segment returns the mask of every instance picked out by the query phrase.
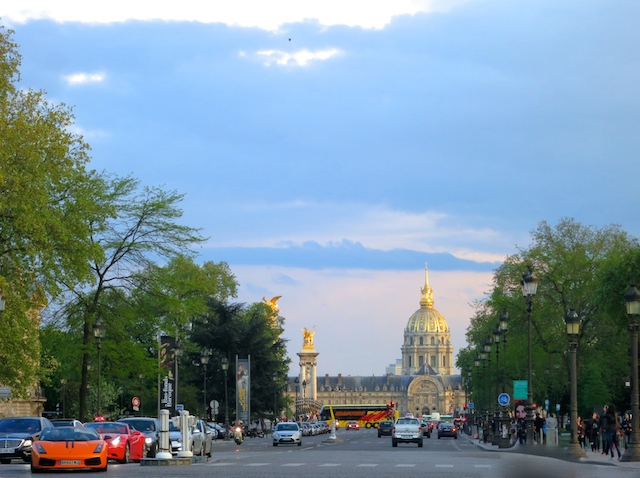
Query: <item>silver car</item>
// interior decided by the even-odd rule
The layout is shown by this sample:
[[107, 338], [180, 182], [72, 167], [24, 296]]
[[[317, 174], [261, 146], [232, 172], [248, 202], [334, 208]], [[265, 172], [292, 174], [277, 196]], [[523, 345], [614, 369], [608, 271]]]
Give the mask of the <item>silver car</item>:
[[296, 444], [301, 447], [301, 442], [302, 432], [296, 422], [279, 422], [276, 426], [273, 432], [273, 446], [277, 446], [280, 444]]

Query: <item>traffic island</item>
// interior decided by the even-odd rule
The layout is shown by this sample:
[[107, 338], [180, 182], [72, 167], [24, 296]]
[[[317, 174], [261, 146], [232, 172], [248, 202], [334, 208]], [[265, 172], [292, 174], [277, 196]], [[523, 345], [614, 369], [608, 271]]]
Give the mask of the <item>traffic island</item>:
[[172, 458], [144, 458], [140, 460], [141, 466], [178, 466], [191, 465], [193, 462], [193, 457], [177, 457]]

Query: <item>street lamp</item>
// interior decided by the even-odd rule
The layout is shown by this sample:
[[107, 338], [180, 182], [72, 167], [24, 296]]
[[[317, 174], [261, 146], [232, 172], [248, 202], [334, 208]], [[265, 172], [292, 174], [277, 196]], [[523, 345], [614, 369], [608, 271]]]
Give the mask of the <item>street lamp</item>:
[[208, 418], [207, 413], [207, 400], [206, 385], [207, 365], [210, 359], [211, 352], [207, 349], [202, 349], [200, 356], [200, 362], [203, 367], [203, 390], [204, 414], [205, 422]]
[[587, 458], [586, 454], [578, 442], [577, 436], [578, 432], [577, 415], [577, 362], [576, 358], [581, 319], [573, 309], [570, 309], [564, 319], [566, 326], [566, 331], [569, 338], [570, 348], [570, 385], [571, 389], [570, 398], [570, 414], [571, 428], [570, 443], [568, 449], [569, 455], [578, 458]]
[[66, 386], [67, 380], [63, 377], [60, 381], [61, 385], [62, 405], [62, 417], [66, 419], [66, 413], [65, 404], [66, 406], [65, 400]]
[[502, 426], [500, 418], [500, 412], [498, 408], [495, 404], [501, 391], [500, 392], [501, 386], [499, 378], [499, 354], [502, 331], [498, 323], [493, 330], [493, 343], [496, 344], [496, 368], [495, 389], [494, 404], [495, 408], [494, 419], [494, 435], [492, 444], [498, 444], [501, 437], [501, 430]]
[[624, 295], [626, 303], [627, 313], [631, 322], [629, 328], [631, 335], [632, 371], [631, 372], [631, 387], [632, 385], [631, 398], [632, 430], [628, 447], [620, 461], [640, 461], [640, 438], [639, 395], [638, 372], [638, 325], [637, 320], [640, 313], [640, 293], [635, 285], [631, 285], [629, 289]]
[[101, 412], [101, 357], [102, 339], [104, 339], [106, 334], [106, 330], [103, 322], [101, 318], [98, 318], [95, 323], [93, 327], [93, 332], [95, 340], [96, 340], [98, 356], [97, 358], [98, 362], [98, 377], [97, 410], [97, 414], [99, 417], [102, 413]]
[[278, 373], [274, 371], [273, 375], [274, 387], [274, 404], [273, 421], [272, 428], [276, 427], [275, 426], [277, 414], [277, 402], [278, 380]]
[[299, 421], [299, 406], [298, 408], [299, 402], [299, 377], [295, 377], [294, 384], [295, 382], [295, 421]]
[[534, 422], [533, 405], [532, 378], [532, 341], [531, 318], [532, 302], [537, 290], [538, 279], [534, 278], [530, 267], [528, 267], [522, 277], [521, 284], [523, 296], [526, 301], [528, 325], [528, 373], [526, 415], [525, 421], [526, 427], [526, 443], [530, 445], [533, 444], [533, 426]]
[[303, 412], [305, 415], [305, 419], [306, 417], [306, 390], [307, 382], [305, 378], [302, 383], [302, 392], [303, 398], [302, 402], [303, 408]]
[[0, 289], [0, 314], [2, 314], [4, 312], [6, 303], [6, 299], [1, 288]]
[[229, 440], [229, 421], [228, 398], [228, 388], [227, 373], [229, 366], [228, 359], [224, 356], [221, 360], [221, 368], [224, 372], [225, 388], [225, 431], [224, 440]]

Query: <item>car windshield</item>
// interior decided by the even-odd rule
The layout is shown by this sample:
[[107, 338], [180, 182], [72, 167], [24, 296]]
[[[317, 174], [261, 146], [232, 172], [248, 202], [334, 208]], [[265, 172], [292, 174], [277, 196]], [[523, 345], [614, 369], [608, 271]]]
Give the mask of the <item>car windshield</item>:
[[41, 441], [83, 441], [100, 440], [100, 438], [96, 431], [90, 428], [82, 427], [58, 427], [56, 428], [46, 428], [41, 435], [39, 439]]
[[33, 418], [8, 418], [0, 421], [0, 432], [9, 433], [35, 433], [41, 430], [40, 420]]
[[51, 421], [54, 427], [71, 426], [73, 426], [74, 425], [73, 420], [53, 420]]
[[104, 434], [106, 433], [123, 434], [127, 434], [127, 427], [123, 424], [100, 422], [96, 422], [94, 423], [89, 423], [85, 424], [85, 427], [92, 428], [98, 433]]
[[299, 427], [295, 424], [291, 423], [281, 423], [276, 426], [276, 431], [297, 431]]
[[155, 425], [154, 421], [150, 420], [127, 420], [126, 423], [131, 427], [138, 431], [143, 432], [155, 431]]

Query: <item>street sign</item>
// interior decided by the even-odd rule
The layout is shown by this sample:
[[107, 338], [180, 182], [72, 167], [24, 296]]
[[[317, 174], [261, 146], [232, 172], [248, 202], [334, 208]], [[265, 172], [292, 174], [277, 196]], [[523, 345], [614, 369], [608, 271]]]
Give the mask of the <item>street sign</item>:
[[139, 407], [141, 402], [140, 403], [140, 399], [137, 397], [133, 397], [132, 400], [132, 405], [135, 407]]
[[182, 404], [176, 404], [176, 411], [180, 411], [184, 410], [184, 405]]
[[549, 411], [549, 405], [550, 403], [549, 399], [545, 399], [544, 404], [545, 402], [545, 410]]
[[510, 396], [506, 393], [501, 393], [498, 397], [498, 403], [502, 406], [507, 406], [510, 402]]
[[4, 387], [0, 387], [0, 398], [3, 398], [8, 399], [12, 398], [12, 388], [8, 386], [2, 386]]
[[528, 380], [513, 380], [513, 386], [514, 390], [513, 395], [514, 400], [527, 399], [528, 395]]
[[474, 403], [472, 402], [468, 404], [467, 407], [467, 408], [472, 409], [474, 408]]
[[217, 415], [218, 413], [219, 406], [219, 402], [216, 400], [211, 400], [209, 404], [212, 411], [212, 414]]

